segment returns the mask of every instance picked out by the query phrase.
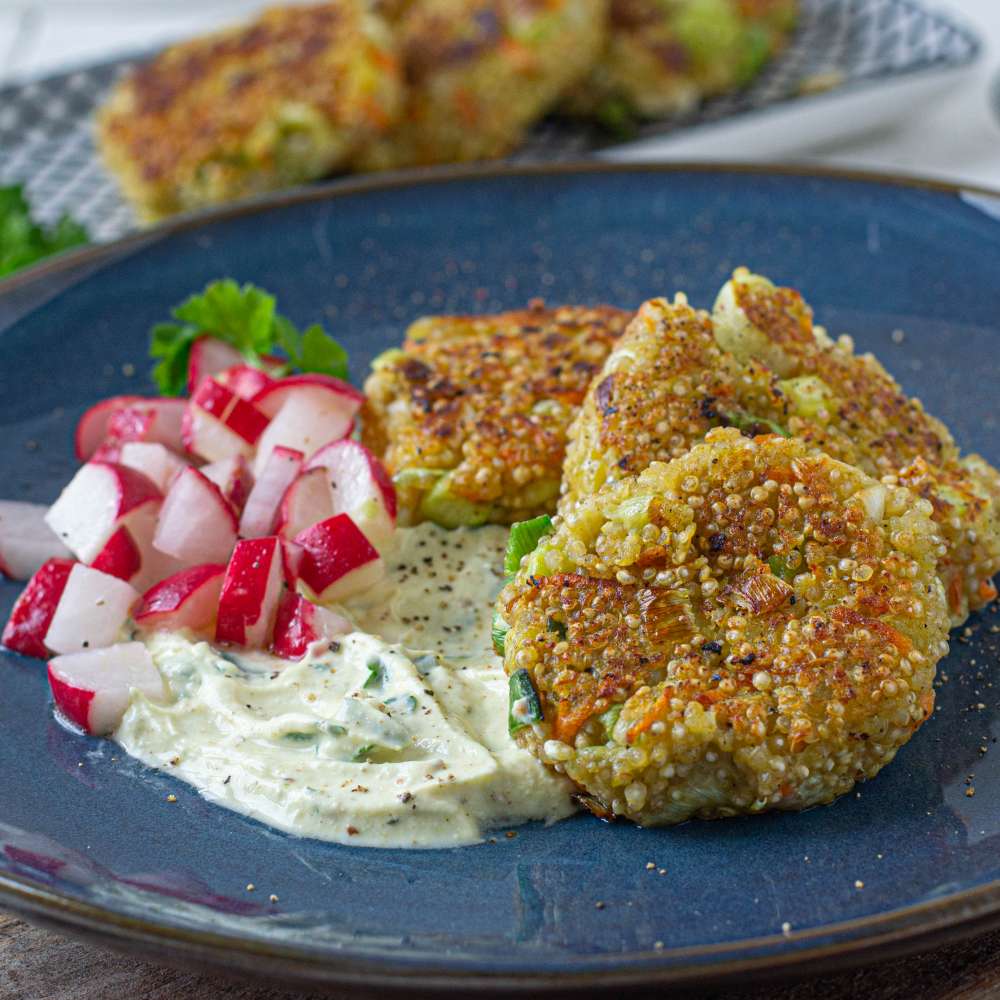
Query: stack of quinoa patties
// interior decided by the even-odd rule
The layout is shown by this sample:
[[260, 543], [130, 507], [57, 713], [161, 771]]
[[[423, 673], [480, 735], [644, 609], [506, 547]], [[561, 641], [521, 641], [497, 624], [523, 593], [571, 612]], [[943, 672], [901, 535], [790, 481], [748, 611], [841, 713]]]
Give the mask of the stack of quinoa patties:
[[494, 158], [509, 153], [541, 117], [553, 111], [598, 120], [620, 132], [632, 120], [686, 112], [703, 97], [745, 84], [784, 46], [794, 26], [798, 0], [352, 0], [271, 8], [251, 23], [176, 45], [123, 78], [98, 115], [98, 139], [106, 161], [142, 219], [150, 220], [351, 170], [372, 170]]
[[[542, 391], [519, 404], [525, 423], [559, 411], [562, 440], [568, 441], [558, 501], [548, 487], [520, 508], [491, 499], [483, 506], [451, 507], [443, 523], [509, 522], [516, 510], [548, 508], [555, 515], [500, 596], [497, 629], [516, 700], [510, 726], [520, 742], [578, 785], [581, 800], [597, 813], [654, 824], [827, 803], [887, 764], [933, 710], [935, 665], [946, 654], [948, 629], [997, 596], [990, 578], [1000, 567], [1000, 475], [977, 455], [962, 456], [944, 425], [906, 395], [872, 355], [856, 355], [849, 337], [830, 340], [798, 293], [740, 269], [721, 290], [712, 313], [692, 308], [682, 296], [645, 302], [621, 336], [607, 336], [607, 311], [593, 336], [585, 321], [575, 327], [576, 346], [605, 354], [574, 415], [548, 407]], [[422, 320], [402, 350], [380, 360], [370, 381], [369, 440], [381, 447], [401, 482], [420, 483], [412, 516], [439, 519], [426, 498], [442, 481], [453, 498], [481, 479], [505, 490], [503, 446], [482, 457], [475, 435], [491, 382], [479, 383], [467, 359], [496, 345], [461, 339], [464, 369], [455, 369], [441, 343], [455, 319]], [[446, 424], [447, 462], [421, 446]], [[551, 481], [557, 446], [529, 483]], [[502, 318], [477, 319], [482, 331]], [[532, 439], [523, 427], [510, 442]]]

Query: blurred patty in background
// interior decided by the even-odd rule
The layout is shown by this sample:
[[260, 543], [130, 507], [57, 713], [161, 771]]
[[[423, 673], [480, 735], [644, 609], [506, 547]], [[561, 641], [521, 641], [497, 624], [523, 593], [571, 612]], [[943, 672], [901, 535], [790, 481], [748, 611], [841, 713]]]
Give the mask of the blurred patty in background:
[[795, 25], [797, 0], [340, 0], [270, 9], [250, 24], [173, 46], [120, 81], [98, 115], [98, 139], [105, 161], [144, 221], [320, 178], [347, 169], [372, 170], [496, 158], [513, 150], [536, 121], [554, 111], [615, 126], [628, 119], [666, 117], [687, 111], [703, 98], [746, 84], [785, 43]]

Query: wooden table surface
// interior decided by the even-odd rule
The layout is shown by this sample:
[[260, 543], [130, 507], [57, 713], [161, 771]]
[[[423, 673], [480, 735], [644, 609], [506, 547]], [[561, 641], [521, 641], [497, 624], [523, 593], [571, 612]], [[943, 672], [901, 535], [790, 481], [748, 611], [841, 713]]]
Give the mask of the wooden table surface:
[[[0, 1000], [312, 1000], [310, 995], [184, 972], [153, 965], [61, 937], [0, 913]], [[967, 942], [871, 968], [780, 987], [765, 987], [705, 994], [717, 1000], [983, 1000], [1000, 997], [1000, 931]]]

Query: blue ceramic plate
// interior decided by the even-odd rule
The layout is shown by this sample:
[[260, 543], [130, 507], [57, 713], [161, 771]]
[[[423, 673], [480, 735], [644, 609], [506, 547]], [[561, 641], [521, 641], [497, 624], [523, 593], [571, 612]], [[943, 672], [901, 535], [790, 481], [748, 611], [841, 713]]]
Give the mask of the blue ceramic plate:
[[[426, 852], [356, 849], [289, 837], [201, 800], [191, 788], [130, 760], [111, 742], [73, 737], [52, 721], [43, 667], [37, 662], [0, 654], [0, 902], [42, 922], [151, 955], [316, 985], [537, 989], [635, 982], [675, 984], [872, 958], [996, 922], [1000, 906], [1000, 689], [993, 686], [1000, 639], [997, 613], [973, 618], [941, 669], [938, 711], [882, 775], [832, 806], [793, 814], [642, 830], [581, 815], [548, 829], [533, 825], [475, 847]], [[870, 178], [718, 169], [582, 167], [360, 181], [298, 193], [156, 231], [137, 240], [58, 261], [0, 287], [0, 316], [43, 301], [0, 334], [0, 493], [49, 501], [72, 472], [71, 431], [81, 410], [102, 395], [145, 390], [146, 329], [187, 293], [224, 274], [276, 291], [283, 309], [301, 324], [323, 316], [351, 350], [353, 376], [361, 381], [371, 356], [399, 341], [406, 321], [426, 311], [489, 311], [522, 306], [529, 298], [635, 306], [646, 297], [683, 288], [697, 304], [707, 304], [734, 265], [743, 263], [803, 290], [831, 332], [850, 331], [951, 426], [962, 445], [1000, 463], [995, 399], [1000, 380], [1000, 197]], [[5, 616], [19, 586], [0, 585], [0, 614]]]

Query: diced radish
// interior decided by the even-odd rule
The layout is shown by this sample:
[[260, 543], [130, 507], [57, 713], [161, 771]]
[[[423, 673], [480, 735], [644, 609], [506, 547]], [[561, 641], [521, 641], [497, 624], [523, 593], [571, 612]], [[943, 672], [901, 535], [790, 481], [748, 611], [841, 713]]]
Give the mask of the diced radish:
[[346, 383], [328, 376], [302, 375], [281, 379], [254, 397], [254, 404], [272, 420], [258, 442], [255, 473], [263, 468], [273, 448], [278, 445], [294, 448], [309, 456], [327, 442], [342, 438], [351, 432], [354, 417], [365, 397]]
[[301, 595], [291, 591], [286, 591], [280, 603], [274, 630], [273, 653], [285, 659], [300, 659], [306, 655], [311, 645], [317, 641], [333, 639], [351, 632], [353, 627], [345, 618], [328, 609], [317, 606]]
[[91, 735], [106, 735], [117, 728], [128, 705], [132, 690], [137, 690], [149, 699], [161, 702], [166, 700], [167, 694], [162, 678], [145, 646], [138, 642], [127, 642], [101, 649], [54, 657], [48, 664], [48, 677], [56, 708], [62, 716]]
[[282, 539], [282, 564], [285, 581], [288, 587], [294, 589], [300, 577], [302, 564], [305, 553], [304, 549], [292, 540]]
[[162, 498], [161, 492], [149, 478], [136, 470], [116, 463], [88, 462], [80, 468], [48, 512], [45, 519], [49, 526], [80, 560], [88, 563], [95, 559], [115, 532], [121, 527], [128, 527], [135, 537], [145, 536], [150, 521], [155, 520]]
[[67, 653], [110, 646], [116, 642], [132, 608], [141, 596], [137, 590], [122, 580], [82, 564], [75, 564], [71, 570], [44, 639], [45, 646], [57, 653]]
[[207, 377], [214, 377], [225, 370], [243, 363], [243, 355], [233, 346], [215, 337], [205, 335], [198, 338], [192, 343], [189, 357], [187, 391], [192, 396], [202, 380]]
[[284, 583], [282, 546], [276, 537], [239, 540], [227, 567], [219, 601], [215, 638], [217, 642], [232, 643], [258, 649], [266, 648], [271, 640], [274, 622]]
[[44, 640], [74, 564], [73, 560], [56, 558], [49, 560], [37, 570], [17, 600], [2, 634], [2, 642], [9, 648], [28, 656], [43, 658], [51, 652], [45, 645]]
[[135, 469], [145, 475], [165, 494], [174, 480], [188, 465], [181, 457], [160, 443], [129, 441], [120, 446], [118, 460], [119, 464]]
[[380, 460], [361, 443], [350, 440], [343, 440], [331, 443], [321, 448], [307, 463], [307, 470], [324, 468], [328, 471], [333, 495], [333, 513], [347, 513], [375, 546], [380, 548], [390, 539], [395, 529], [397, 509], [396, 493], [390, 477]]
[[347, 514], [338, 514], [303, 531], [294, 540], [305, 550], [299, 573], [299, 579], [320, 602], [327, 603], [340, 600], [369, 588], [383, 576], [384, 564], [377, 551], [368, 539]]
[[315, 468], [301, 474], [288, 488], [280, 504], [276, 527], [277, 533], [286, 538], [293, 538], [308, 527], [334, 515], [334, 498], [328, 472], [325, 468]]
[[243, 455], [238, 455], [202, 466], [200, 470], [210, 481], [214, 482], [237, 511], [242, 511], [253, 485], [253, 477], [246, 459]]
[[92, 458], [107, 436], [108, 424], [113, 414], [134, 402], [139, 401], [141, 397], [130, 395], [112, 397], [101, 401], [86, 411], [78, 421], [75, 433], [75, 451], [79, 461], [86, 461]]
[[319, 390], [333, 397], [339, 398], [341, 407], [352, 417], [360, 408], [365, 398], [363, 393], [348, 383], [331, 376], [315, 373], [303, 373], [274, 380], [273, 384], [259, 393], [252, 401], [271, 419], [290, 397], [304, 391]]
[[114, 533], [90, 565], [93, 568], [130, 583], [142, 571], [142, 554], [128, 529], [123, 526]]
[[242, 537], [257, 537], [272, 534], [282, 498], [289, 487], [300, 473], [304, 457], [302, 452], [278, 445], [272, 452], [268, 461], [257, 478], [248, 498], [240, 520], [239, 532]]
[[122, 449], [122, 444], [118, 442], [105, 440], [94, 452], [88, 461], [95, 462], [119, 463]]
[[202, 564], [181, 571], [156, 584], [143, 595], [142, 602], [134, 614], [135, 623], [146, 629], [161, 628], [174, 630], [184, 628], [198, 631], [207, 629], [215, 620], [226, 566], [219, 564]]
[[257, 407], [214, 379], [207, 378], [203, 380], [189, 402], [184, 418], [182, 430], [183, 443], [187, 450], [211, 462], [237, 455], [249, 456], [268, 423], [268, 419]]
[[239, 396], [249, 401], [256, 397], [260, 392], [274, 384], [276, 380], [265, 371], [252, 365], [238, 364], [218, 374], [217, 379], [220, 383], [228, 387]]
[[108, 421], [105, 442], [109, 444], [123, 444], [128, 441], [158, 443], [178, 452], [183, 448], [181, 430], [188, 401], [175, 398], [158, 397], [135, 400], [112, 413]]
[[0, 501], [0, 573], [15, 580], [28, 580], [48, 559], [65, 558], [70, 555], [69, 551], [46, 522], [47, 506], [18, 501]]
[[194, 565], [208, 562], [223, 563], [228, 560], [237, 538], [237, 518], [232, 508], [218, 487], [198, 470], [189, 467], [176, 480], [164, 500], [152, 544], [157, 550], [178, 560], [184, 565]]

